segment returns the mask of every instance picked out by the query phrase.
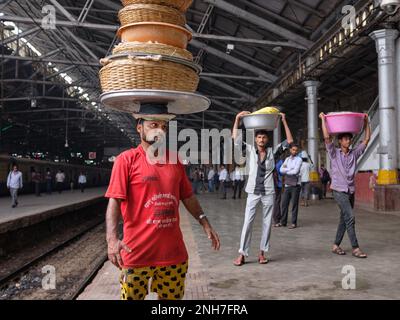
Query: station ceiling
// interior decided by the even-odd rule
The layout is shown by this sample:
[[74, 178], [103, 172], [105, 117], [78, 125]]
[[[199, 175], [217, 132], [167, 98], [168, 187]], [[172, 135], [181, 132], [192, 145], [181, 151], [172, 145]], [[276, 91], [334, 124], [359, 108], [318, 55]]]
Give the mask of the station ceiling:
[[[1, 101], [2, 127], [8, 124], [13, 127], [2, 133], [2, 139], [10, 143], [20, 143], [20, 139], [37, 148], [54, 148], [55, 144], [63, 147], [65, 138], [69, 136], [70, 145], [86, 151], [96, 146], [130, 146], [137, 137], [131, 115], [103, 109], [98, 102], [100, 91], [98, 75], [100, 67], [99, 60], [108, 55], [119, 41], [115, 35], [119, 24], [117, 15], [122, 6], [119, 0], [51, 0], [43, 1], [7, 0], [0, 4], [1, 19], [13, 22], [23, 37], [41, 53], [41, 60], [36, 59], [38, 54], [28, 48], [26, 42], [19, 41], [18, 46], [25, 56], [18, 55], [15, 50], [16, 36], [10, 38], [9, 27], [3, 25], [3, 30], [1, 65]], [[198, 91], [212, 99], [212, 106], [205, 113], [178, 117], [180, 126], [198, 129], [215, 127], [220, 129], [230, 127], [236, 113], [246, 109], [251, 111], [270, 101], [264, 97], [278, 80], [297, 65], [303, 55], [319, 41], [342, 16], [342, 7], [349, 4], [362, 5], [370, 1], [334, 0], [233, 0], [195, 0], [187, 13], [187, 26], [195, 34], [189, 48], [203, 68]], [[377, 93], [377, 73], [375, 48], [372, 41], [365, 41], [365, 34], [360, 36], [360, 42], [354, 44], [354, 51], [318, 77], [321, 82], [320, 95], [323, 107], [327, 110], [337, 108], [352, 108], [351, 99], [358, 95], [368, 99], [358, 108], [365, 109]], [[298, 86], [282, 94], [272, 102], [280, 105], [291, 117], [291, 125], [300, 133], [306, 126], [305, 90]], [[56, 7], [57, 29], [43, 29], [40, 22], [44, 15], [41, 10], [48, 3]], [[231, 51], [227, 45], [235, 45]]]

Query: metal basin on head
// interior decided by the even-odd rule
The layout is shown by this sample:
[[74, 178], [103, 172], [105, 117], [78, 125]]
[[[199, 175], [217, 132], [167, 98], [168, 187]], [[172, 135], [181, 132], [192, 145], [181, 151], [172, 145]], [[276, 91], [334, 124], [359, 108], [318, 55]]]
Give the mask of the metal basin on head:
[[253, 129], [273, 131], [277, 126], [280, 117], [279, 113], [275, 113], [273, 114], [253, 114], [247, 115], [243, 117], [243, 122], [246, 129]]

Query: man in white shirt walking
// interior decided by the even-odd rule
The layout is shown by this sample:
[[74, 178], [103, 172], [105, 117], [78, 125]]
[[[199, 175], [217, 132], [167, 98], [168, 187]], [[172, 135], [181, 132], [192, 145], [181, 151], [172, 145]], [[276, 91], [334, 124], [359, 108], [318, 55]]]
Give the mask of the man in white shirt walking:
[[302, 160], [302, 162], [300, 170], [301, 190], [301, 195], [300, 197], [302, 201], [301, 204], [303, 206], [308, 207], [308, 200], [310, 192], [310, 177], [311, 165], [305, 152], [303, 151], [301, 156]]
[[292, 143], [290, 146], [290, 155], [283, 164], [280, 169], [281, 174], [284, 175], [285, 183], [285, 189], [283, 194], [282, 205], [282, 215], [281, 224], [284, 228], [287, 224], [289, 207], [291, 200], [293, 200], [292, 207], [292, 223], [289, 229], [293, 229], [297, 227], [297, 223], [298, 209], [301, 186], [301, 182], [299, 178], [300, 170], [302, 163], [302, 159], [298, 155], [299, 149], [298, 145]]
[[240, 166], [236, 166], [234, 171], [233, 172], [233, 176], [234, 190], [233, 199], [236, 199], [237, 190], [238, 192], [238, 198], [241, 199], [242, 190], [244, 182], [244, 177], [243, 170]]
[[82, 193], [84, 192], [84, 188], [85, 188], [87, 182], [87, 178], [86, 177], [83, 173], [84, 172], [81, 172], [78, 178], [78, 184], [80, 188]]
[[61, 194], [64, 184], [65, 179], [65, 175], [62, 170], [58, 170], [58, 171], [55, 177], [56, 183], [56, 187], [59, 194]]
[[208, 192], [214, 192], [214, 178], [215, 172], [212, 166], [210, 166], [210, 168], [208, 172], [208, 178], [207, 176], [208, 182]]
[[227, 195], [226, 186], [226, 182], [228, 179], [228, 173], [224, 165], [221, 165], [220, 168], [219, 178], [221, 191], [223, 195], [222, 199], [226, 199], [226, 193]]
[[12, 208], [15, 208], [18, 204], [18, 190], [22, 188], [23, 186], [22, 177], [22, 173], [18, 170], [18, 166], [14, 163], [12, 171], [10, 171], [7, 179], [7, 187], [10, 191], [10, 193], [12, 201]]

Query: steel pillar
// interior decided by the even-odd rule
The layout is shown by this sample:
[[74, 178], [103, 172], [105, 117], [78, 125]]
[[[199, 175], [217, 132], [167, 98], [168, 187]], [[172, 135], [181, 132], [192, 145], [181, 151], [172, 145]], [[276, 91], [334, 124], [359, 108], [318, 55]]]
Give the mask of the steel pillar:
[[400, 169], [400, 123], [399, 125], [400, 117], [400, 39], [399, 37], [396, 41], [396, 67], [397, 73], [396, 78], [397, 76], [396, 83], [396, 91], [397, 97], [396, 112], [397, 116], [396, 120], [397, 130], [397, 134], [398, 150], [397, 148], [398, 154], [398, 164], [397, 168]]
[[318, 88], [321, 82], [315, 81], [305, 81], [304, 86], [306, 87], [306, 91], [307, 95], [306, 99], [308, 102], [308, 118], [307, 122], [308, 132], [308, 153], [313, 163], [312, 169], [310, 173], [310, 182], [319, 182], [320, 178], [318, 173], [319, 163], [318, 149], [319, 144], [318, 129]]
[[378, 149], [380, 168], [377, 183], [380, 185], [389, 185], [398, 183], [398, 174], [397, 165], [398, 167], [397, 139], [396, 108], [395, 110], [396, 100], [396, 74], [395, 49], [395, 41], [399, 34], [398, 30], [390, 29], [383, 29], [372, 32], [370, 36], [376, 43], [376, 47], [378, 55], [379, 91], [379, 118], [380, 124], [379, 141], [380, 145]]

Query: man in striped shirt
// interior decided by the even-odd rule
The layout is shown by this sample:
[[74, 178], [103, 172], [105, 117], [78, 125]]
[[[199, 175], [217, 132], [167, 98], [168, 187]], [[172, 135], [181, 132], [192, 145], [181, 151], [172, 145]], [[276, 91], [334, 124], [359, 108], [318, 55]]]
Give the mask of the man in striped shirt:
[[[275, 160], [279, 157], [287, 146], [294, 141], [286, 120], [285, 114], [281, 113], [282, 120], [285, 130], [287, 141], [280, 144], [274, 152], [271, 147], [267, 147], [268, 141], [268, 132], [264, 130], [257, 130], [255, 133], [255, 144], [246, 144], [248, 155], [249, 178], [245, 190], [248, 194], [245, 213], [245, 218], [241, 236], [239, 254], [238, 258], [234, 261], [234, 265], [239, 266], [245, 264], [245, 257], [248, 257], [253, 224], [258, 203], [262, 201], [263, 217], [262, 235], [258, 260], [259, 264], [266, 264], [268, 261], [264, 254], [269, 251], [269, 243], [271, 227], [271, 222], [274, 203], [275, 188], [274, 181]], [[233, 132], [232, 137], [237, 147], [238, 144], [238, 130], [241, 118], [251, 112], [243, 111], [237, 115], [233, 128]]]

